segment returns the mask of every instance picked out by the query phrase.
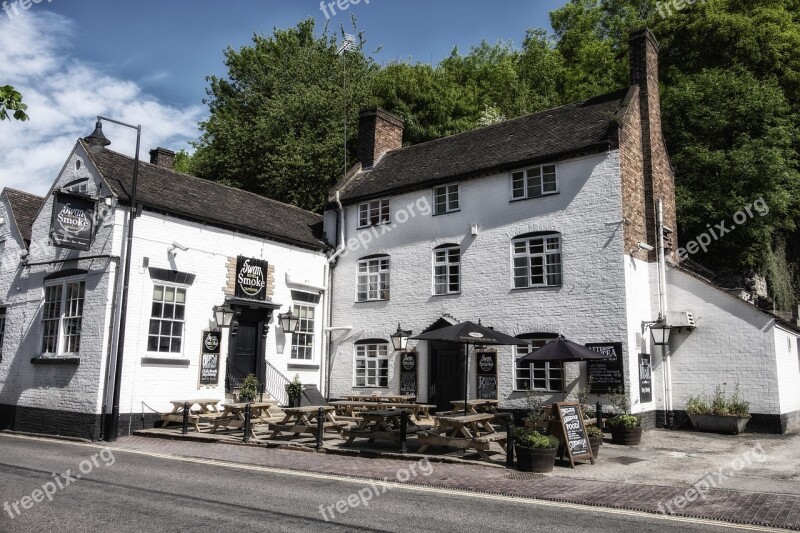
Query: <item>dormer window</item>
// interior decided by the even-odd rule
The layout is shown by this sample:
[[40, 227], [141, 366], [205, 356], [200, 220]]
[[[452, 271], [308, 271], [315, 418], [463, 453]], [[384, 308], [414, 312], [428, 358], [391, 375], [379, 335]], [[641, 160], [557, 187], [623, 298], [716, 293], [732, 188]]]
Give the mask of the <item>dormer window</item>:
[[359, 204], [359, 220], [358, 227], [362, 228], [370, 226], [388, 223], [390, 221], [389, 198], [374, 200]]
[[546, 195], [558, 193], [558, 189], [556, 165], [542, 165], [511, 173], [512, 200], [518, 200], [539, 197]]

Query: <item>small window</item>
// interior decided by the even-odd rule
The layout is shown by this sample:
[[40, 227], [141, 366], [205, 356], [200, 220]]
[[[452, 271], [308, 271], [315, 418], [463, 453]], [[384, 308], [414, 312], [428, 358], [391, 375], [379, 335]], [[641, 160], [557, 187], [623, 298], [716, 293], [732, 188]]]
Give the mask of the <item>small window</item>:
[[389, 354], [389, 347], [388, 343], [381, 343], [379, 344], [358, 344], [355, 346], [356, 352], [355, 363], [356, 367], [355, 376], [355, 387], [380, 387], [384, 388], [388, 386]]
[[389, 198], [375, 200], [359, 204], [359, 222], [358, 227], [361, 228], [375, 225], [388, 223], [390, 221]]
[[448, 245], [433, 250], [433, 295], [443, 295], [456, 294], [460, 293], [461, 261], [460, 246]]
[[513, 285], [515, 289], [526, 288], [560, 286], [562, 282], [562, 268], [561, 237], [558, 233], [516, 238], [512, 242], [513, 276]]
[[439, 215], [459, 211], [460, 209], [459, 186], [457, 183], [433, 188], [434, 206], [434, 215]]
[[389, 256], [378, 257], [363, 259], [358, 262], [357, 293], [357, 302], [389, 300], [390, 295], [389, 282]]
[[2, 362], [4, 337], [6, 321], [6, 307], [0, 307], [0, 360]]
[[81, 280], [71, 280], [46, 285], [44, 289], [45, 295], [43, 307], [42, 324], [43, 331], [41, 352], [46, 355], [54, 355], [75, 354], [79, 353], [80, 347], [83, 308], [85, 292], [85, 282]]
[[186, 303], [186, 289], [167, 285], [154, 285], [152, 300], [151, 317], [149, 325], [148, 344], [148, 352], [159, 353], [181, 354], [182, 348]]
[[512, 200], [533, 198], [556, 193], [558, 192], [556, 169], [556, 165], [543, 165], [524, 170], [516, 171], [511, 174], [512, 184]]
[[529, 346], [515, 346], [515, 390], [522, 391], [534, 391], [563, 392], [564, 388], [563, 380], [564, 372], [562, 363], [558, 361], [538, 361], [532, 362], [520, 361], [520, 358], [543, 346], [552, 339], [542, 338], [531, 338]]
[[313, 360], [314, 346], [315, 314], [315, 307], [307, 305], [294, 305], [294, 314], [299, 317], [298, 327], [292, 336], [291, 359], [305, 361], [309, 361]]

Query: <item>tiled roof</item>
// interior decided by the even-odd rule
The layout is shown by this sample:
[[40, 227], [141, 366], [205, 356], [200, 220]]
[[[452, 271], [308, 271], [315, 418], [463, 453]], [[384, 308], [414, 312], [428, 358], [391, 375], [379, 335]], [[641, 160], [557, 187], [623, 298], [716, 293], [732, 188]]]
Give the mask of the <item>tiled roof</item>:
[[44, 200], [42, 197], [14, 189], [8, 188], [4, 188], [2, 192], [7, 196], [16, 225], [26, 243], [30, 243], [32, 231], [32, 225], [38, 211]]
[[475, 177], [580, 152], [604, 150], [615, 143], [615, 117], [626, 102], [633, 88], [628, 88], [579, 102], [525, 116], [468, 132], [388, 152], [372, 169], [355, 173], [337, 185], [342, 201], [349, 201], [431, 185], [437, 182]]
[[[312, 249], [322, 249], [326, 246], [322, 241], [322, 217], [314, 213], [258, 195], [141, 161], [140, 160], [137, 190], [137, 202], [148, 208], [234, 230]], [[133, 158], [105, 149], [99, 154], [89, 153], [90, 157], [111, 189], [123, 203], [130, 203], [129, 192], [132, 188]]]

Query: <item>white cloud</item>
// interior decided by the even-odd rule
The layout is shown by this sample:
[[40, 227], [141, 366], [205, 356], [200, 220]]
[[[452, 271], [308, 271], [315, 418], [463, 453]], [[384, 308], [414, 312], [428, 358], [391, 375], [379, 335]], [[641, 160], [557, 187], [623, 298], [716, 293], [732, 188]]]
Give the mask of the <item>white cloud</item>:
[[[45, 194], [62, 166], [76, 140], [89, 134], [94, 128], [96, 115], [105, 115], [124, 122], [142, 125], [141, 159], [148, 160], [148, 150], [159, 145], [175, 150], [188, 147], [188, 141], [198, 138], [197, 122], [205, 117], [206, 109], [199, 105], [182, 108], [161, 104], [156, 97], [145, 93], [137, 83], [109, 75], [94, 65], [70, 55], [69, 44], [74, 36], [73, 23], [67, 18], [42, 9], [22, 13], [12, 18], [0, 16], [0, 85], [10, 84], [22, 93], [30, 122], [0, 121], [0, 188], [7, 186], [38, 194]], [[133, 156], [135, 149], [135, 130], [104, 122], [104, 132], [112, 141], [113, 150]], [[155, 72], [152, 77], [159, 80], [169, 73]]]

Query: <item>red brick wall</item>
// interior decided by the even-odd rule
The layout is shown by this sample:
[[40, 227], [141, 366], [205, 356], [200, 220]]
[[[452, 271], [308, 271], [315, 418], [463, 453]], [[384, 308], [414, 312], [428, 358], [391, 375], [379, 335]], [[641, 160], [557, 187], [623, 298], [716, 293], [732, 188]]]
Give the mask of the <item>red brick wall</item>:
[[389, 151], [402, 148], [402, 142], [404, 123], [402, 119], [380, 108], [373, 108], [360, 112], [358, 157], [363, 168], [370, 168], [383, 155]]

